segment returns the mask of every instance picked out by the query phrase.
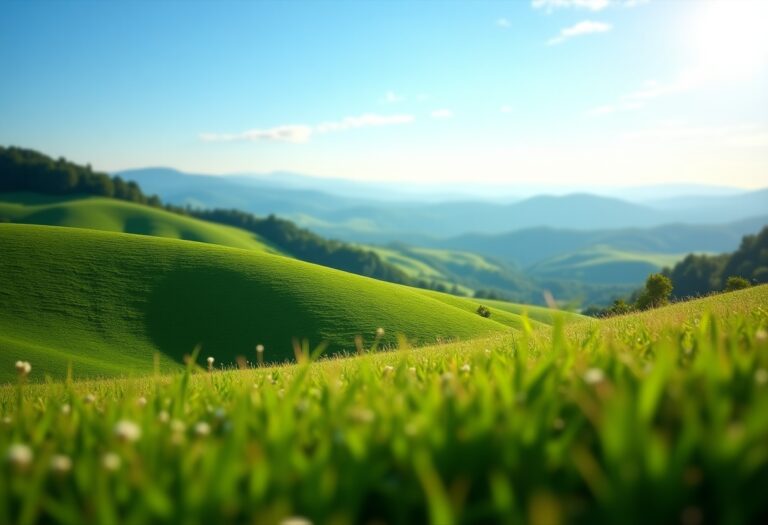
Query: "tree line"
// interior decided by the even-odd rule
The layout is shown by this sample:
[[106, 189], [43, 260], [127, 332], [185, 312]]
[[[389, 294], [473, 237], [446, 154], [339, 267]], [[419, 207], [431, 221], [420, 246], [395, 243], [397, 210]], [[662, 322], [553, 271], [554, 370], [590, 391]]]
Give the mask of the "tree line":
[[628, 299], [621, 298], [614, 300], [613, 304], [606, 308], [591, 307], [584, 311], [585, 314], [600, 317], [619, 315], [665, 305], [672, 301], [677, 301], [699, 297], [714, 293], [735, 291], [755, 285], [768, 283], [768, 225], [757, 234], [744, 236], [738, 249], [734, 253], [715, 255], [702, 255], [690, 254], [671, 268], [664, 268], [661, 273], [653, 274], [649, 276], [643, 289], [638, 290]]

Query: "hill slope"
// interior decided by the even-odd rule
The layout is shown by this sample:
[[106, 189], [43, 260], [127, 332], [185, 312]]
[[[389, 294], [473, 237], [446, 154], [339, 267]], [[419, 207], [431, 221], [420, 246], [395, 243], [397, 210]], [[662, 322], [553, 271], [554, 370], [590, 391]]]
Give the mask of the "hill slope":
[[135, 203], [109, 198], [85, 196], [59, 196], [20, 192], [16, 193], [0, 193], [0, 219], [31, 224], [62, 226], [147, 235], [202, 242], [237, 248], [279, 253], [281, 252], [256, 234], [238, 228], [216, 224]]
[[[169, 368], [200, 342], [205, 355], [215, 356], [218, 363], [232, 363], [239, 354], [253, 361], [255, 344], [265, 344], [268, 361], [281, 361], [292, 357], [291, 338], [306, 337], [314, 345], [327, 340], [330, 352], [354, 351], [354, 336], [366, 335], [365, 345], [370, 345], [377, 326], [388, 330], [383, 343], [392, 344], [400, 333], [417, 345], [443, 338], [468, 338], [506, 331], [516, 322], [513, 316], [498, 314], [501, 322], [483, 318], [471, 311], [476, 303], [458, 298], [439, 299], [408, 287], [386, 283], [266, 253], [168, 239], [45, 226], [0, 224], [0, 302], [0, 351], [6, 364], [0, 367], [0, 379], [9, 380], [13, 361], [24, 358], [41, 364], [42, 372], [61, 377], [72, 360], [76, 376], [117, 375], [151, 370], [153, 353], [160, 352], [162, 366]], [[444, 302], [464, 301], [461, 308]]]

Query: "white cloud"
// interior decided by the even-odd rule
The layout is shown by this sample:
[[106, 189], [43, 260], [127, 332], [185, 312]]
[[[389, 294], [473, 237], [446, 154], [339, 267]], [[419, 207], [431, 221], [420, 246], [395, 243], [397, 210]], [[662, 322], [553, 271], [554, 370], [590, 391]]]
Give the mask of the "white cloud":
[[650, 0], [532, 0], [531, 5], [534, 9], [544, 9], [548, 14], [558, 9], [584, 9], [596, 12], [603, 10], [609, 7], [620, 7], [631, 8], [648, 2]]
[[507, 18], [503, 18], [503, 17], [496, 20], [496, 25], [501, 28], [505, 29], [510, 27], [510, 22]]
[[254, 129], [234, 134], [226, 134], [204, 133], [200, 135], [200, 139], [205, 142], [228, 142], [249, 141], [253, 142], [266, 141], [296, 143], [302, 143], [308, 141], [313, 132], [311, 126], [301, 125], [283, 125], [267, 129]]
[[292, 125], [284, 125], [266, 129], [253, 129], [238, 133], [203, 133], [199, 135], [200, 140], [207, 142], [259, 142], [263, 141], [297, 143], [306, 143], [314, 133], [321, 134], [358, 128], [402, 124], [412, 122], [415, 118], [410, 115], [389, 115], [363, 114], [358, 116], [348, 117], [338, 121], [330, 121], [313, 126], [300, 124]]
[[561, 8], [579, 8], [594, 11], [599, 11], [606, 8], [611, 4], [610, 0], [532, 0], [531, 6], [535, 9], [545, 9], [548, 13]]
[[454, 115], [452, 111], [448, 109], [438, 109], [431, 112], [431, 117], [434, 118], [441, 119], [452, 118]]
[[554, 37], [548, 41], [548, 45], [556, 45], [568, 39], [578, 36], [597, 33], [603, 33], [611, 30], [613, 25], [606, 23], [586, 20], [561, 30], [558, 36]]
[[402, 124], [408, 123], [413, 121], [414, 117], [410, 115], [390, 115], [365, 114], [352, 117], [347, 117], [339, 121], [324, 122], [314, 127], [318, 133], [325, 133], [346, 130], [356, 128]]
[[404, 97], [397, 94], [393, 91], [389, 90], [385, 95], [383, 99], [384, 102], [389, 103], [396, 103], [405, 100], [405, 98]]

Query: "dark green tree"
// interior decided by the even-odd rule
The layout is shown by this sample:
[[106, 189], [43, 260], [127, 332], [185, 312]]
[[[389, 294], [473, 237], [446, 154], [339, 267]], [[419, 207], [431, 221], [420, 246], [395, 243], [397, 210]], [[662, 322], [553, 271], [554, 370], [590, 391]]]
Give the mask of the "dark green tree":
[[636, 307], [641, 310], [646, 310], [652, 308], [656, 308], [668, 304], [673, 288], [673, 284], [669, 277], [660, 273], [656, 273], [649, 276], [646, 281], [645, 287], [639, 296], [636, 303]]

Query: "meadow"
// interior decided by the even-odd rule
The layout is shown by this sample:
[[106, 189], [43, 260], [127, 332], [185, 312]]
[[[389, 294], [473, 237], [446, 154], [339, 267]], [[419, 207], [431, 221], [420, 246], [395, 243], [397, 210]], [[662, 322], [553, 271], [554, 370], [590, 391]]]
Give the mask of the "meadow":
[[523, 315], [521, 329], [449, 344], [384, 351], [372, 344], [358, 357], [312, 359], [313, 347], [296, 348], [297, 364], [234, 370], [208, 362], [206, 353], [196, 353], [183, 371], [130, 379], [33, 383], [40, 364], [32, 360], [28, 377], [22, 362], [16, 385], [0, 388], [0, 449], [6, 454], [0, 484], [0, 523], [435, 523], [685, 523], [765, 523], [768, 505], [763, 495], [768, 476], [768, 287], [764, 286], [597, 322], [565, 322], [554, 313], [554, 326], [531, 322]]
[[[478, 301], [379, 281], [257, 250], [246, 250], [183, 240], [82, 229], [19, 224], [0, 224], [0, 244], [4, 248], [0, 264], [0, 297], [7, 307], [0, 309], [0, 344], [7, 362], [19, 360], [37, 361], [38, 378], [64, 379], [71, 364], [75, 378], [110, 377], [152, 372], [154, 354], [158, 353], [161, 370], [172, 371], [199, 344], [220, 363], [234, 364], [240, 358], [254, 361], [254, 349], [259, 343], [267, 348], [263, 355], [266, 362], [293, 360], [293, 339], [306, 340], [313, 347], [326, 342], [328, 353], [356, 353], [361, 346], [396, 346], [400, 335], [416, 346], [506, 333], [521, 326], [522, 316], [489, 304], [490, 319], [477, 315]], [[13, 380], [13, 370], [0, 368], [0, 381]], [[387, 327], [385, 335], [375, 335], [378, 327]]]

